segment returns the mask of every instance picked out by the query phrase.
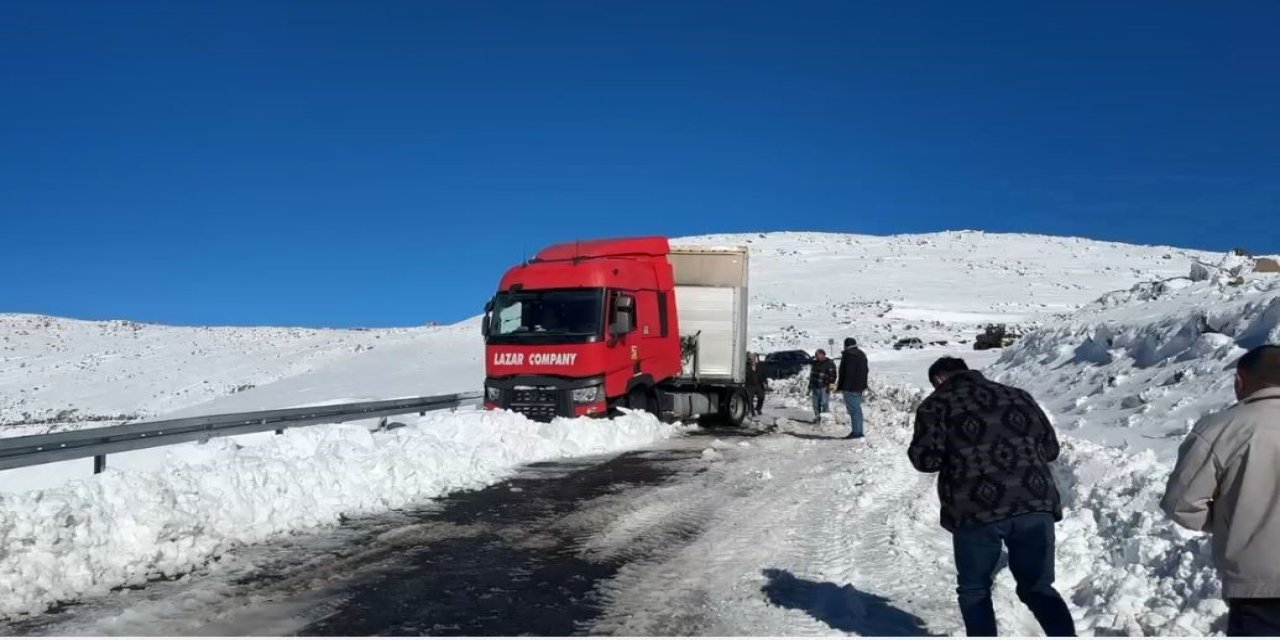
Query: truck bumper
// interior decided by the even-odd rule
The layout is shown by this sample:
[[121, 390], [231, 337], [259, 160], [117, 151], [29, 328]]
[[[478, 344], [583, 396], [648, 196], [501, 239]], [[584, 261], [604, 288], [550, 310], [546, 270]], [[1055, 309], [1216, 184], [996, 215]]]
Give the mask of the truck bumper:
[[607, 405], [602, 389], [597, 397], [585, 402], [575, 402], [573, 391], [602, 386], [604, 377], [576, 379], [536, 376], [517, 376], [506, 378], [486, 378], [485, 385], [486, 389], [485, 404], [486, 409], [504, 409], [519, 413], [534, 421], [549, 422], [557, 417], [573, 417], [589, 415], [603, 415], [607, 413]]

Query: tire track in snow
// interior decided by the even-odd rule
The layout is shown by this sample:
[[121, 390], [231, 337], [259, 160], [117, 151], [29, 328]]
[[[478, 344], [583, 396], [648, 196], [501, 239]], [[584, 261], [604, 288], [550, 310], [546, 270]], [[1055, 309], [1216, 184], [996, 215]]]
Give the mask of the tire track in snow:
[[[935, 584], [950, 579], [939, 567], [940, 529], [919, 526], [924, 518], [936, 520], [936, 498], [932, 510], [910, 506], [928, 502], [932, 494], [931, 479], [912, 470], [903, 453], [909, 417], [897, 407], [885, 402], [868, 405], [868, 418], [878, 431], [865, 442], [826, 440], [815, 434], [777, 435], [753, 440], [750, 447], [725, 446], [726, 463], [705, 477], [715, 480], [672, 487], [671, 500], [703, 501], [699, 496], [720, 494], [700, 536], [685, 547], [626, 566], [601, 589], [606, 610], [591, 632], [633, 635], [703, 634], [708, 635], [818, 635], [847, 633], [910, 634], [932, 629], [951, 629], [947, 622], [955, 617], [953, 587]], [[907, 548], [918, 537], [931, 541], [923, 546]], [[918, 621], [915, 608], [928, 614]]]
[[[889, 390], [883, 396], [870, 395], [866, 407], [870, 437], [857, 442], [828, 439], [813, 433], [783, 434], [750, 440], [750, 447], [724, 446], [725, 461], [696, 481], [662, 489], [663, 499], [689, 504], [683, 510], [707, 508], [700, 534], [683, 547], [649, 555], [624, 567], [600, 589], [605, 612], [589, 631], [598, 634], [651, 635], [885, 635], [962, 634], [963, 628], [955, 600], [955, 576], [950, 537], [939, 525], [934, 476], [917, 473], [904, 453], [911, 437], [911, 394]], [[997, 614], [1005, 633], [1037, 634], [1040, 629], [1014, 596], [1008, 573], [1003, 571], [996, 587]]]

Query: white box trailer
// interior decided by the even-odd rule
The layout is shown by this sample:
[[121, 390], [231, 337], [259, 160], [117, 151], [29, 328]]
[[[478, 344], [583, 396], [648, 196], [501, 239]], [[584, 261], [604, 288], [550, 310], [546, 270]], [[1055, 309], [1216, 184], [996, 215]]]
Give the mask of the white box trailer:
[[668, 258], [673, 267], [678, 327], [685, 346], [683, 380], [700, 384], [740, 385], [745, 382], [746, 366], [748, 299], [748, 251], [746, 247], [722, 246], [672, 246]]

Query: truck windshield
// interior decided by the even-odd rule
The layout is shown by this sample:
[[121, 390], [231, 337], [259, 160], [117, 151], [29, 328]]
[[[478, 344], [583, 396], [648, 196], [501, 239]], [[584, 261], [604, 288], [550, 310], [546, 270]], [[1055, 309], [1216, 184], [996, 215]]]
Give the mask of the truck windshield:
[[489, 342], [504, 344], [536, 344], [596, 341], [602, 336], [604, 291], [600, 289], [572, 289], [511, 292], [501, 292], [495, 298], [491, 313]]

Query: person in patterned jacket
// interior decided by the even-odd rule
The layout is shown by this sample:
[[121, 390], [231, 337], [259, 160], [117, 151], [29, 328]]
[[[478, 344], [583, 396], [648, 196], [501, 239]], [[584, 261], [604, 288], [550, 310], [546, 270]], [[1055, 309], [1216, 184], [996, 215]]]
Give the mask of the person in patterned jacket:
[[827, 357], [825, 350], [819, 348], [815, 353], [815, 357], [811, 364], [810, 380], [809, 384], [814, 414], [813, 423], [819, 423], [822, 414], [828, 412], [830, 395], [834, 390], [838, 375], [834, 362]]
[[1055, 522], [1062, 520], [1061, 500], [1049, 466], [1060, 454], [1055, 430], [1037, 403], [1026, 391], [990, 381], [957, 358], [942, 358], [929, 368], [928, 376], [935, 390], [917, 409], [913, 439], [908, 452], [912, 465], [921, 472], [939, 474], [937, 488], [941, 504], [941, 525], [953, 535], [959, 604], [968, 636], [995, 636], [997, 631], [991, 591], [1003, 547], [1008, 547], [1008, 565], [1016, 581], [1018, 598], [1029, 608], [1048, 636], [1075, 636], [1074, 622], [1065, 602], [1052, 585], [1055, 578]]

